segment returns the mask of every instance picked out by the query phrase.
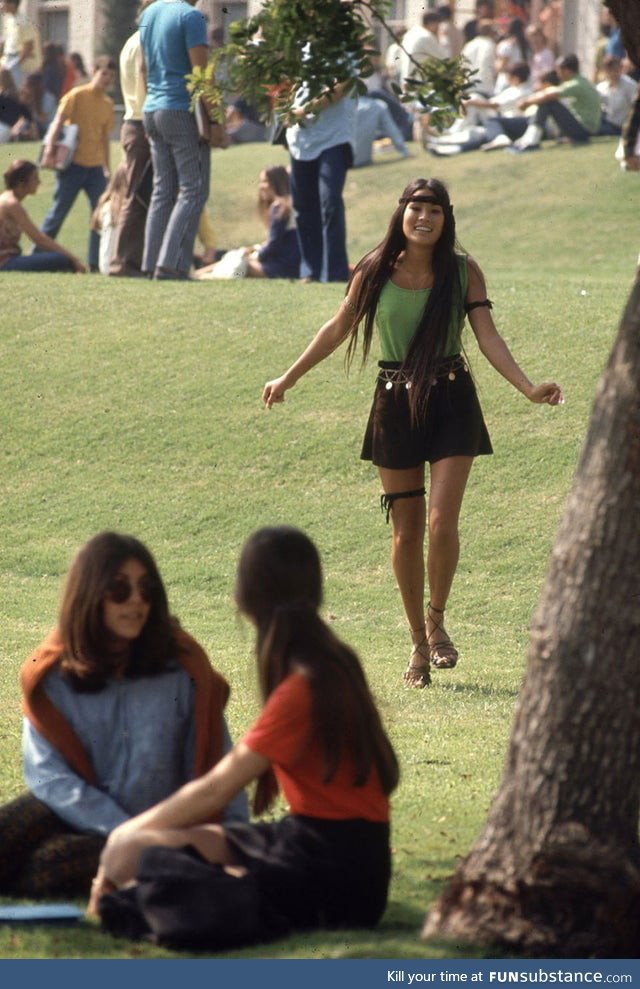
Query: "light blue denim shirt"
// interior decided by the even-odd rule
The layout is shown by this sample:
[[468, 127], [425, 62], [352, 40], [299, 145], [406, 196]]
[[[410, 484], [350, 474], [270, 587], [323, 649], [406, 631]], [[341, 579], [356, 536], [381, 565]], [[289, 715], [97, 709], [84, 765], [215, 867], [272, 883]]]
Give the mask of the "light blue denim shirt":
[[[31, 792], [68, 824], [82, 832], [106, 835], [119, 824], [163, 799], [191, 779], [195, 744], [194, 686], [185, 669], [177, 668], [152, 677], [112, 679], [100, 692], [76, 692], [56, 668], [49, 672], [42, 683], [46, 694], [65, 717], [81, 741], [93, 765], [99, 783], [97, 787], [88, 783], [74, 771], [56, 749], [25, 718], [23, 725], [23, 766], [26, 785]], [[243, 790], [225, 809], [224, 822], [245, 821], [249, 818], [246, 795]], [[223, 717], [224, 752], [229, 751], [232, 743]]]
[[355, 155], [355, 126], [356, 98], [348, 95], [324, 109], [315, 117], [310, 117], [305, 120], [304, 125], [298, 124], [287, 128], [286, 135], [289, 151], [293, 159], [305, 161], [317, 159], [326, 149], [349, 143]]
[[[309, 115], [302, 124], [296, 124], [286, 129], [286, 137], [289, 151], [293, 159], [304, 161], [315, 160], [326, 150], [344, 144], [349, 144], [355, 156], [356, 97], [348, 95], [324, 109], [316, 116]], [[295, 94], [294, 106], [303, 107], [309, 100], [308, 86], [304, 83]], [[306, 44], [303, 56], [309, 53], [309, 44]]]

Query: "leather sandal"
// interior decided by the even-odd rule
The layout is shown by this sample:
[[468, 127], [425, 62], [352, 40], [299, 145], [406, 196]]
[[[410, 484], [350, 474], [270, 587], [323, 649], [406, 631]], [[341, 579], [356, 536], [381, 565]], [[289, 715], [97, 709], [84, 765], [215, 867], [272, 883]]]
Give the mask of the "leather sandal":
[[[430, 660], [434, 668], [439, 670], [452, 669], [457, 665], [459, 655], [457, 650], [443, 627], [444, 619], [444, 609], [437, 608], [429, 602], [427, 609], [427, 617], [435, 626], [427, 638], [429, 646]], [[435, 642], [430, 641], [438, 632], [447, 637]], [[437, 613], [440, 617], [434, 616], [433, 612]]]
[[[426, 635], [419, 643], [414, 646], [411, 652], [408, 665], [403, 675], [403, 680], [407, 686], [417, 689], [422, 689], [426, 687], [431, 683], [430, 668], [430, 650]], [[421, 661], [418, 663], [414, 663], [414, 657], [420, 657]]]

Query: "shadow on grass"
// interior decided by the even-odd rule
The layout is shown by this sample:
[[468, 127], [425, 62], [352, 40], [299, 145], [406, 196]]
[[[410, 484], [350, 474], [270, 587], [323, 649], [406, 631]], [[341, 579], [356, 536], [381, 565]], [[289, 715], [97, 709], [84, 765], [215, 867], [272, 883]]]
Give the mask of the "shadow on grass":
[[476, 682], [472, 683], [461, 683], [457, 682], [445, 684], [443, 683], [438, 683], [438, 687], [444, 692], [466, 694], [490, 698], [516, 699], [520, 690], [516, 689], [496, 688], [492, 686], [480, 684]]

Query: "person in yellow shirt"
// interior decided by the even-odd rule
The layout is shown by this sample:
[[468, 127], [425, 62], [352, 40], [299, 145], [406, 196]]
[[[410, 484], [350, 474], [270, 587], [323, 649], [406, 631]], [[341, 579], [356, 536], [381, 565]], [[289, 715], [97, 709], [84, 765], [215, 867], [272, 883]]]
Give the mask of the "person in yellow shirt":
[[[106, 186], [110, 173], [109, 140], [114, 121], [113, 102], [106, 94], [115, 81], [116, 67], [114, 60], [107, 56], [100, 56], [96, 61], [94, 74], [90, 83], [73, 88], [60, 101], [56, 115], [45, 139], [42, 165], [52, 165], [55, 160], [55, 145], [63, 126], [68, 123], [78, 125], [78, 141], [72, 162], [64, 171], [57, 171], [53, 203], [42, 224], [42, 231], [54, 239], [80, 192], [85, 191], [93, 213]], [[92, 271], [98, 271], [99, 253], [99, 234], [92, 230], [89, 237], [88, 263]]]
[[2, 58], [0, 62], [0, 67], [7, 69], [11, 72], [17, 87], [21, 86], [24, 80], [29, 74], [40, 71], [42, 64], [42, 51], [40, 35], [38, 29], [26, 19], [24, 15], [19, 12], [20, 0], [3, 0], [0, 4], [0, 11], [2, 15], [1, 33], [2, 41]]

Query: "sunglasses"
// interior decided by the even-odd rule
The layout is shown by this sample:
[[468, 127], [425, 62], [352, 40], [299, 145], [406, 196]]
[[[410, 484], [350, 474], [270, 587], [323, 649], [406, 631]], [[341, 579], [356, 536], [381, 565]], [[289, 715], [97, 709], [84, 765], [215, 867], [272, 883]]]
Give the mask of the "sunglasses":
[[[117, 604], [122, 604], [128, 601], [134, 592], [134, 588], [127, 577], [120, 576], [116, 576], [109, 583], [106, 588], [105, 595], [110, 602]], [[152, 603], [157, 591], [157, 583], [146, 577], [142, 577], [136, 586], [142, 600], [148, 604]]]

